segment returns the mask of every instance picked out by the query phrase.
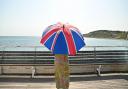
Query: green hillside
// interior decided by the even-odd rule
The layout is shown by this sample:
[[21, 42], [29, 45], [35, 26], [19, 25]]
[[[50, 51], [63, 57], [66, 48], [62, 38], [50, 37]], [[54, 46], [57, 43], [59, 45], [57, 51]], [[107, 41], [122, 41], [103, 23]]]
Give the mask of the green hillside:
[[98, 31], [94, 31], [87, 34], [82, 34], [86, 37], [99, 38], [109, 38], [122, 39], [128, 39], [128, 31], [116, 31], [102, 30], [96, 30]]

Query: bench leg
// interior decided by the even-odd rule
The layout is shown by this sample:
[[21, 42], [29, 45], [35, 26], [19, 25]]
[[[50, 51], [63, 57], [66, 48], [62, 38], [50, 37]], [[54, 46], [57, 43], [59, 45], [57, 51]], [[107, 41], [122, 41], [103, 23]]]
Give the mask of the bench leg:
[[34, 78], [35, 70], [34, 66], [33, 68], [32, 66], [32, 73], [31, 78]]
[[100, 66], [96, 69], [97, 73], [97, 76], [101, 76], [101, 65], [98, 65]]

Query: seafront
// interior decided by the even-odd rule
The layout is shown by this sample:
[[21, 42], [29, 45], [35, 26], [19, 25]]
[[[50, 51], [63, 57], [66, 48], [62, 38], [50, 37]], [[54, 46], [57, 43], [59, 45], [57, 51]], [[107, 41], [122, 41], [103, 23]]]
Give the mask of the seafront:
[[[96, 50], [99, 48], [105, 48], [103, 47], [88, 47], [95, 50], [84, 51], [80, 51], [75, 57], [73, 56], [69, 56], [70, 68], [71, 74], [78, 74], [76, 75], [71, 75], [70, 82], [70, 88], [68, 89], [128, 89], [128, 55], [127, 46], [122, 48], [126, 48], [124, 49], [126, 50], [108, 50], [108, 46], [106, 50]], [[19, 51], [15, 50], [9, 51], [5, 49], [0, 52], [1, 57], [0, 68], [0, 89], [57, 89], [54, 87], [56, 87], [54, 79], [54, 75], [49, 76], [45, 74], [53, 74], [54, 72], [54, 60], [53, 62], [54, 56], [50, 52], [37, 50], [37, 48], [31, 47], [35, 49], [34, 51]], [[97, 76], [97, 69], [100, 69], [101, 73], [100, 77]], [[31, 78], [32, 73], [33, 75], [35, 74], [34, 78]], [[15, 47], [15, 49], [22, 48], [20, 47]], [[32, 72], [34, 67], [35, 73]], [[113, 47], [112, 45], [112, 48], [119, 48], [117, 47]], [[122, 46], [118, 46], [121, 48], [123, 47]]]
[[[128, 73], [110, 73], [108, 74], [102, 74], [101, 77], [97, 77], [95, 74], [87, 75], [71, 75], [70, 78], [71, 76], [70, 80], [71, 78], [70, 87], [69, 89], [128, 89]], [[35, 78], [30, 78], [30, 76], [20, 76], [12, 75], [14, 76], [8, 75], [10, 76], [6, 75], [2, 75], [4, 76], [0, 76], [0, 89], [56, 89], [55, 87], [54, 76], [35, 76]]]
[[[117, 72], [124, 72], [128, 71], [128, 53], [127, 46], [89, 46], [85, 48], [87, 49], [86, 50], [80, 51], [75, 55], [77, 56], [69, 56], [70, 72], [71, 73], [97, 73], [97, 69], [99, 69], [102, 73], [105, 72], [111, 72], [109, 73]], [[13, 47], [15, 48], [14, 50], [12, 46], [12, 50], [6, 50], [9, 48], [7, 47], [0, 51], [0, 74], [20, 74], [18, 75], [31, 74], [53, 74], [54, 72], [54, 55], [49, 51], [41, 51], [37, 50], [42, 48], [41, 46], [37, 47], [35, 46], [30, 48], [34, 49], [36, 49], [32, 51], [28, 50], [24, 50], [22, 49], [29, 48], [28, 46], [25, 46], [25, 48], [21, 46], [19, 47]], [[35, 71], [34, 73], [31, 71]], [[18, 50], [19, 49], [21, 50]], [[90, 49], [92, 50], [89, 50]], [[121, 50], [118, 50], [119, 49]]]

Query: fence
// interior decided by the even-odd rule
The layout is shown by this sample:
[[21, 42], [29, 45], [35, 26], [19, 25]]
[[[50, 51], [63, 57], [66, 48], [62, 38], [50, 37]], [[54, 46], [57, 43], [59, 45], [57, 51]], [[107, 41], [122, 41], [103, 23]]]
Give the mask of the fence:
[[[0, 53], [0, 73], [3, 74], [30, 74], [34, 66], [35, 71], [36, 69], [36, 74], [49, 74], [54, 73], [54, 56], [51, 52], [47, 50], [42, 47], [38, 46], [13, 46], [15, 47], [9, 46], [11, 47], [2, 47]], [[98, 68], [100, 64], [101, 68], [101, 71], [104, 72], [128, 72], [128, 47], [126, 46], [87, 46], [87, 47], [83, 49], [76, 54], [76, 56], [69, 56], [69, 61], [71, 73], [95, 73], [97, 68]]]

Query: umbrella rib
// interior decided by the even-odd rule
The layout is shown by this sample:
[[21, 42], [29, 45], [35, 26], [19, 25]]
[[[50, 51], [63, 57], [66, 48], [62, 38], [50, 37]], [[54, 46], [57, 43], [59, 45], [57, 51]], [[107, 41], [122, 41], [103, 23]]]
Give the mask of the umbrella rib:
[[57, 39], [60, 32], [61, 31], [57, 32], [53, 41], [53, 43], [51, 47], [52, 52], [54, 49], [55, 44]]

